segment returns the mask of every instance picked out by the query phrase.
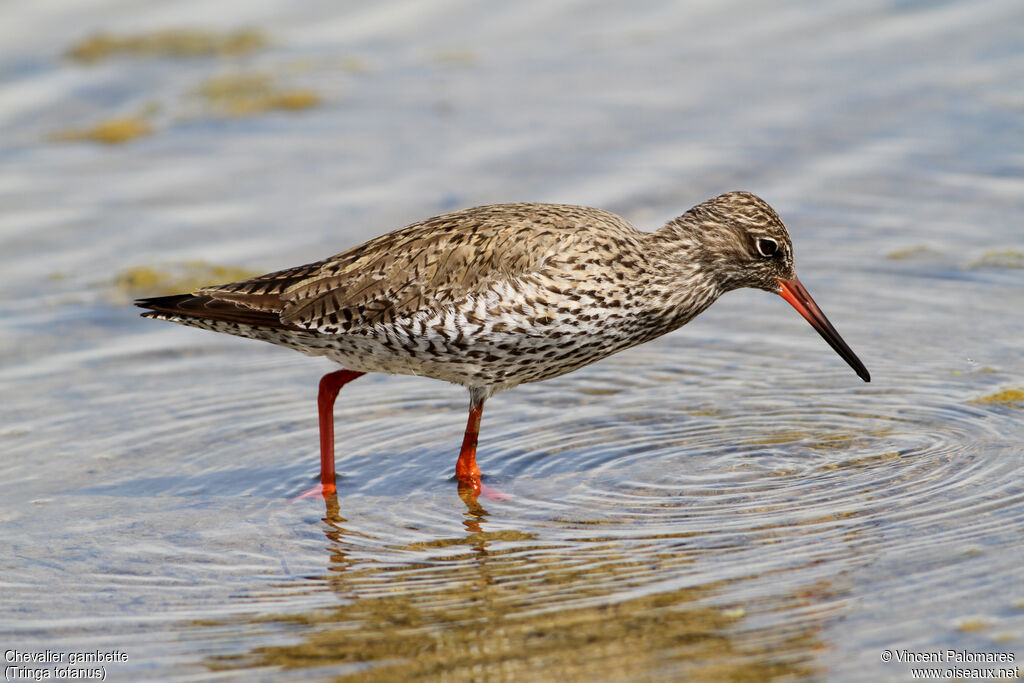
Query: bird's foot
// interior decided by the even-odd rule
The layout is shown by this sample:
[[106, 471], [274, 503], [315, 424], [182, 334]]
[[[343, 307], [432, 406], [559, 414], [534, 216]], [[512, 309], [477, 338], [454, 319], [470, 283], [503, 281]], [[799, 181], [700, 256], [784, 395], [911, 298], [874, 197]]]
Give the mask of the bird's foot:
[[290, 502], [296, 502], [302, 499], [320, 497], [326, 499], [335, 494], [336, 492], [336, 486], [333, 484], [325, 484], [321, 483], [301, 493], [297, 496], [292, 498]]
[[467, 481], [460, 480], [458, 486], [459, 495], [465, 500], [467, 496], [474, 500], [481, 496], [491, 501], [500, 502], [511, 500], [515, 498], [511, 494], [507, 494], [496, 488], [487, 486], [482, 483], [478, 477], [474, 477]]
[[493, 487], [489, 487], [481, 483], [481, 488], [480, 495], [490, 500], [497, 502], [509, 501], [514, 499], [513, 495], [505, 493], [500, 490]]

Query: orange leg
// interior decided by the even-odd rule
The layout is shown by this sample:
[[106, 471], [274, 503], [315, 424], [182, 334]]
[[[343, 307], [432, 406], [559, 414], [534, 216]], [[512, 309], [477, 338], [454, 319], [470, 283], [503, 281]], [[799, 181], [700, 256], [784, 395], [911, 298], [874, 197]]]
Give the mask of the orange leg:
[[349, 382], [361, 376], [366, 373], [346, 370], [340, 370], [324, 375], [319, 382], [318, 405], [320, 440], [321, 468], [321, 484], [303, 493], [299, 498], [303, 498], [318, 494], [327, 497], [336, 491], [336, 480], [334, 450], [334, 415], [333, 411], [335, 400], [341, 388]]
[[511, 496], [491, 487], [484, 485], [481, 480], [482, 475], [476, 461], [476, 451], [483, 407], [484, 398], [471, 391], [471, 405], [464, 438], [458, 461], [456, 465], [456, 477], [459, 482], [459, 492], [465, 501], [468, 495], [470, 500], [474, 502], [478, 496], [482, 495], [486, 498], [497, 501], [510, 500]]
[[456, 478], [463, 484], [470, 486], [477, 495], [481, 492], [481, 473], [476, 463], [476, 451], [483, 406], [483, 400], [478, 401], [472, 400], [464, 439], [456, 466]]

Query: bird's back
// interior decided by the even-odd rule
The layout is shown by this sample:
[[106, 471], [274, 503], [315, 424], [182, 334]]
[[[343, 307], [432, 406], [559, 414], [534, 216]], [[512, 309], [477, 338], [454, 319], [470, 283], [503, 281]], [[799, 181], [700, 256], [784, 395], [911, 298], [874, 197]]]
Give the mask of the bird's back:
[[184, 295], [141, 301], [154, 317], [285, 345], [308, 353], [326, 355], [352, 369], [429, 375], [465, 384], [475, 382], [510, 385], [559, 375], [649, 337], [639, 323], [629, 281], [644, 265], [643, 239], [647, 236], [619, 216], [599, 209], [568, 205], [522, 203], [475, 207], [431, 218], [381, 236], [322, 261]]
[[381, 236], [322, 261], [265, 275], [251, 280], [202, 289], [197, 293], [257, 310], [278, 313], [282, 323], [330, 334], [346, 333], [455, 304], [494, 285], [543, 271], [553, 258], [602, 242], [619, 242], [641, 235], [628, 221], [608, 212], [580, 206], [522, 203], [475, 207], [431, 218]]

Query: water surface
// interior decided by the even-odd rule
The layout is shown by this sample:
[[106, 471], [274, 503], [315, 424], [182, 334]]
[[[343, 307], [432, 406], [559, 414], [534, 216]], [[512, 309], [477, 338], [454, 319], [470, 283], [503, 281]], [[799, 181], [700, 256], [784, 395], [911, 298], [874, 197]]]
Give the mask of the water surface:
[[[908, 665], [881, 662], [882, 650], [1008, 652], [1024, 658], [1024, 511], [1021, 340], [1024, 329], [1023, 13], [1015, 1], [823, 3], [518, 3], [501, 9], [462, 2], [310, 3], [122, 3], [96, 0], [43, 12], [28, 2], [8, 6], [0, 33], [0, 445], [0, 632], [4, 646], [24, 651], [125, 651], [128, 661], [108, 664], [110, 680], [403, 678], [621, 680], [908, 680]], [[873, 374], [865, 385], [782, 300], [760, 292], [731, 292], [691, 326], [561, 378], [499, 395], [487, 404], [478, 459], [489, 484], [512, 495], [507, 501], [463, 501], [451, 476], [469, 402], [463, 389], [417, 378], [369, 376], [344, 388], [337, 404], [339, 495], [334, 500], [291, 500], [318, 472], [315, 382], [331, 365], [281, 349], [138, 318], [116, 277], [131, 269], [180, 269], [196, 261], [262, 272], [319, 259], [406, 223], [454, 208], [499, 201], [557, 201], [601, 206], [652, 230], [698, 201], [731, 189], [750, 189], [772, 202], [792, 230], [801, 279]], [[221, 34], [249, 27], [266, 41], [254, 50], [194, 56], [124, 53], [82, 64], [63, 53], [96, 30], [129, 37], [185, 27]], [[119, 117], [137, 117], [150, 131], [118, 145], [56, 139]], [[204, 97], [204, 85], [240, 82], [263, 88], [239, 110]], [[314, 92], [310, 106], [284, 106], [274, 97]]]

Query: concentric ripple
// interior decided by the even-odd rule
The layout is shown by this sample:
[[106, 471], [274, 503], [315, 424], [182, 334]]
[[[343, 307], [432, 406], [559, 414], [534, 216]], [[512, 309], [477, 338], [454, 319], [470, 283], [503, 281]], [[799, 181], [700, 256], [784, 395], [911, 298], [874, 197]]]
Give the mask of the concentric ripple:
[[[510, 468], [518, 478], [527, 473], [549, 480], [543, 491], [562, 490], [555, 504], [600, 511], [618, 521], [633, 518], [684, 525], [694, 530], [758, 528], [833, 519], [836, 526], [874, 523], [876, 514], [923, 523], [951, 515], [947, 501], [956, 499], [956, 514], [981, 517], [988, 507], [1019, 503], [1021, 488], [1013, 474], [1020, 457], [1004, 436], [1016, 430], [1015, 410], [971, 403], [965, 382], [902, 376], [899, 368], [882, 368], [883, 382], [843, 392], [839, 376], [822, 377], [822, 386], [808, 387], [806, 377], [774, 377], [772, 384], [739, 375], [724, 382], [711, 366], [705, 376], [688, 378], [684, 396], [675, 386], [653, 380], [622, 400], [606, 396], [602, 407], [588, 402], [573, 412], [583, 415], [570, 425], [552, 415], [533, 425], [534, 434], [571, 428], [576, 442], [558, 441], [544, 457], [512, 456]], [[688, 403], [688, 396], [702, 396], [700, 404]], [[957, 391], [965, 397], [959, 401], [949, 401]], [[531, 445], [518, 442], [517, 447], [528, 452]], [[743, 393], [728, 393], [741, 385]]]
[[[972, 403], [969, 398], [984, 378], [932, 373], [930, 382], [884, 366], [879, 373], [891, 380], [848, 391], [845, 376], [827, 372], [816, 387], [794, 374], [761, 381], [736, 369], [729, 353], [705, 355], [685, 376], [687, 395], [679, 396], [680, 376], [669, 368], [624, 372], [634, 358], [539, 389], [530, 386], [493, 403], [480, 456], [490, 483], [512, 494], [511, 500], [470, 502], [462, 516], [453, 517], [451, 484], [423, 474], [450, 466], [455, 451], [438, 445], [451, 437], [416, 423], [419, 414], [453, 411], [443, 422], [458, 425], [462, 411], [411, 385], [394, 432], [419, 433], [431, 446], [392, 453], [387, 459], [409, 456], [393, 474], [407, 489], [401, 500], [417, 512], [396, 525], [396, 503], [373, 492], [392, 489], [396, 480], [372, 479], [329, 511], [324, 521], [332, 559], [328, 576], [308, 578], [339, 596], [338, 608], [303, 617], [311, 628], [299, 644], [268, 648], [207, 662], [213, 669], [346, 661], [357, 647], [370, 671], [382, 666], [388, 675], [499, 670], [513, 660], [518, 672], [537, 670], [546, 654], [572, 647], [587, 655], [566, 670], [596, 676], [647, 666], [646, 653], [661, 651], [673, 676], [691, 675], [694, 659], [669, 656], [675, 638], [690, 637], [706, 658], [766, 677], [765, 663], [781, 658], [785, 675], [807, 675], [817, 671], [808, 653], [820, 648], [823, 635], [848, 608], [845, 594], [861, 581], [873, 582], [881, 565], [889, 572], [915, 572], [915, 583], [889, 582], [879, 599], [921, 612], [920, 590], [943, 591], [954, 600], [976, 592], [973, 561], [991, 562], [983, 547], [964, 553], [980, 537], [1000, 551], [1000, 534], [1023, 523], [1024, 489], [1013, 477], [1021, 457], [1004, 435], [1017, 418], [1016, 409]], [[600, 653], [614, 652], [622, 668], [596, 666]], [[424, 630], [442, 635], [432, 646], [419, 640]], [[359, 455], [348, 466], [356, 471], [370, 462]], [[645, 644], [635, 642], [636, 628], [647, 634]], [[948, 562], [953, 547], [965, 561]], [[376, 397], [359, 411], [378, 409]], [[780, 400], [778, 384], [790, 387]]]
[[[1020, 0], [931, 3], [606, 3], [585, 13], [573, 3], [219, 3], [214, 26], [204, 3], [144, 4], [97, 0], [43, 13], [31, 2], [4, 6], [0, 108], [6, 164], [0, 165], [0, 385], [0, 546], [0, 633], [6, 650], [126, 650], [129, 660], [108, 669], [109, 680], [867, 680], [909, 680], [908, 668], [879, 661], [882, 650], [1024, 653], [1024, 435], [1021, 231]], [[108, 295], [118, 273], [198, 260], [264, 272], [324, 257], [420, 217], [495, 200], [565, 201], [608, 208], [649, 230], [702, 199], [733, 189], [751, 189], [775, 205], [791, 230], [800, 278], [873, 374], [864, 385], [785, 302], [764, 292], [735, 291], [676, 333], [561, 378], [495, 396], [485, 408], [478, 458], [488, 485], [511, 495], [504, 500], [461, 498], [452, 476], [469, 404], [464, 389], [421, 378], [368, 376], [342, 390], [336, 409], [339, 496], [294, 500], [317, 476], [316, 381], [331, 364], [270, 347], [146, 320]], [[186, 27], [217, 33], [235, 24], [266, 32], [267, 49], [243, 60], [122, 55], [87, 67], [61, 56], [93, 30], [119, 40]], [[196, 93], [227, 70], [256, 73], [319, 94], [319, 107], [238, 117], [195, 117]], [[121, 145], [57, 142], [60, 134], [124, 116], [145, 117], [153, 134]]]

